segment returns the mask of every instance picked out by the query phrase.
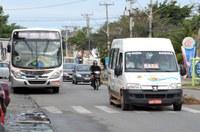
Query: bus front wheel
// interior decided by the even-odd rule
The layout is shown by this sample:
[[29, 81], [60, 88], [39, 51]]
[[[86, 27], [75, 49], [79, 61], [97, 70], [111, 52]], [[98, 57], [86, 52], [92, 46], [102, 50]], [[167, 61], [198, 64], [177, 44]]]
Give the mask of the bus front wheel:
[[59, 93], [59, 87], [54, 87], [53, 89], [53, 93]]

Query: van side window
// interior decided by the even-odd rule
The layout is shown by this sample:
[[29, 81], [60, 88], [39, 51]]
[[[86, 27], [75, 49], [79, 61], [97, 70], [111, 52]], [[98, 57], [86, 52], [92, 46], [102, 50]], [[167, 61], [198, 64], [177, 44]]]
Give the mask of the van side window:
[[115, 69], [115, 68], [117, 64], [118, 57], [119, 51], [119, 49], [114, 49], [113, 54], [111, 66], [111, 69]]
[[121, 53], [120, 52], [119, 57], [118, 64], [116, 65], [118, 65], [122, 68], [123, 65], [122, 64], [123, 59], [122, 61], [123, 58], [123, 54]]
[[113, 59], [113, 53], [114, 49], [111, 49], [109, 56], [109, 62], [108, 67], [111, 68], [111, 64]]

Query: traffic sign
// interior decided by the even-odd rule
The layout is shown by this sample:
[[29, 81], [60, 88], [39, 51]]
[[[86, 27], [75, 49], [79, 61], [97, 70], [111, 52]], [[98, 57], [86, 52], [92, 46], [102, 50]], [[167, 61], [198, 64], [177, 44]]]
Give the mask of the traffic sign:
[[195, 66], [195, 72], [198, 78], [199, 76], [200, 78], [200, 61], [198, 61]]

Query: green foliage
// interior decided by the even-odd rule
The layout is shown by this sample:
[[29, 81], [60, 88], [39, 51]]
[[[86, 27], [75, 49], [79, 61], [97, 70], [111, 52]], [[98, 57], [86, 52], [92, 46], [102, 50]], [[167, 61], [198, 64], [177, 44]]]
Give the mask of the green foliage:
[[180, 53], [176, 55], [178, 64], [182, 64], [183, 62], [182, 63], [183, 60], [182, 53]]
[[7, 20], [9, 16], [8, 15], [4, 15], [3, 9], [1, 5], [0, 7], [0, 37], [3, 38], [10, 38], [11, 34], [13, 30], [14, 29], [18, 28], [22, 28], [22, 27], [17, 25], [14, 23], [10, 25], [7, 25]]
[[5, 38], [9, 38], [10, 37], [13, 30], [15, 29], [22, 28], [21, 26], [17, 26], [16, 24], [13, 24], [9, 25], [3, 25], [1, 29], [1, 32], [0, 37]]

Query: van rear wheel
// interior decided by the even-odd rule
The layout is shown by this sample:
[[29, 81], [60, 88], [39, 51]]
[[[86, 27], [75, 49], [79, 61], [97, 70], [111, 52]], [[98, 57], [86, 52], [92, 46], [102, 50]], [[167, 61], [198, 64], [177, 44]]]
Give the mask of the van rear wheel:
[[109, 101], [110, 105], [114, 105], [114, 102], [113, 104], [112, 99], [114, 99], [110, 91], [110, 88], [109, 90]]

